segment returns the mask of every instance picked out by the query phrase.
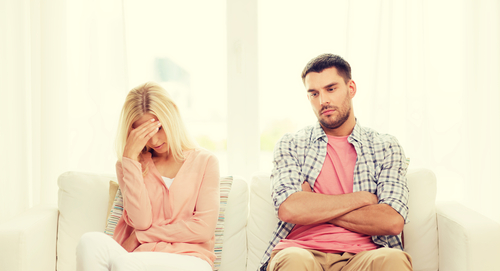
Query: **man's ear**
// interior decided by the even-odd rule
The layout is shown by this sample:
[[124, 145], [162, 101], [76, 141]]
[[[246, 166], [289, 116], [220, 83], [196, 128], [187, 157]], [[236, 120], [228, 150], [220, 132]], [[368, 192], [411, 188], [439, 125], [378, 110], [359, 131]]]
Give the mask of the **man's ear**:
[[350, 80], [348, 84], [349, 94], [350, 98], [352, 99], [355, 95], [357, 90], [356, 83], [352, 80]]

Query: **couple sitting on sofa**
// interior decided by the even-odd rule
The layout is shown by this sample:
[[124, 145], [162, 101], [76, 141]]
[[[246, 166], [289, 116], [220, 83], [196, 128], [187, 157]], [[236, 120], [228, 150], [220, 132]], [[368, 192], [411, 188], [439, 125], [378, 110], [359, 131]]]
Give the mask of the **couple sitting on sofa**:
[[[411, 257], [402, 250], [400, 235], [407, 218], [408, 189], [405, 176], [408, 162], [396, 138], [360, 126], [353, 113], [352, 100], [356, 93], [356, 84], [351, 78], [350, 65], [338, 55], [324, 54], [311, 60], [303, 69], [302, 78], [310, 102], [319, 122], [295, 133], [286, 135], [276, 144], [272, 176], [272, 196], [276, 212], [280, 220], [261, 262], [261, 270], [412, 270]], [[118, 180], [123, 197], [123, 215], [119, 220], [112, 239], [103, 233], [88, 233], [82, 236], [77, 248], [77, 270], [211, 270], [215, 259], [214, 248], [214, 236], [219, 206], [219, 173], [217, 157], [207, 151], [197, 147], [187, 134], [176, 106], [164, 89], [153, 83], [147, 83], [130, 91], [122, 110], [117, 141], [118, 160], [116, 168]]]

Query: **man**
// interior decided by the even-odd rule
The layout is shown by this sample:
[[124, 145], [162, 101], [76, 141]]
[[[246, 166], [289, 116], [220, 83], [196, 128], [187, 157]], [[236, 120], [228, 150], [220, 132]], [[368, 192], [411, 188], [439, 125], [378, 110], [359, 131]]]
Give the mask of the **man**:
[[408, 190], [405, 176], [407, 168], [407, 162], [402, 148], [393, 136], [381, 134], [358, 124], [353, 112], [352, 99], [357, 91], [355, 82], [351, 78], [350, 64], [337, 55], [323, 54], [311, 60], [302, 71], [302, 78], [311, 105], [319, 123], [301, 130], [294, 134], [287, 134], [277, 143], [274, 153], [274, 165], [271, 177], [272, 183], [272, 195], [276, 211], [280, 220], [261, 263], [260, 271], [293, 270], [335, 271], [368, 270], [412, 270], [410, 256], [402, 251], [402, 243], [399, 236], [407, 219]]

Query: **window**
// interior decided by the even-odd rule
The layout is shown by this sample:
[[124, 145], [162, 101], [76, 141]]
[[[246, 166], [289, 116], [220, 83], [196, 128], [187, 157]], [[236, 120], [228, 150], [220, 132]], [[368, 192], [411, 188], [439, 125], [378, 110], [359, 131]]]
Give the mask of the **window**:
[[226, 152], [227, 132], [226, 124], [227, 120], [227, 80], [226, 9], [226, 0], [206, 1], [174, 1], [152, 0], [140, 1], [124, 0], [124, 15], [125, 21], [129, 83], [129, 89], [148, 81], [155, 81], [162, 85], [171, 95], [179, 107], [187, 128], [198, 143], [203, 147], [215, 153], [219, 157], [222, 175], [227, 172], [227, 156]]
[[258, 3], [258, 15], [259, 89], [260, 133], [260, 170], [270, 171], [272, 167], [272, 152], [275, 144], [286, 132], [294, 132], [308, 125], [315, 124], [316, 118], [307, 100], [306, 93], [300, 75], [302, 70], [308, 61], [319, 54], [330, 52], [344, 55], [347, 46], [345, 36], [347, 21], [348, 5], [347, 1], [309, 1], [306, 6], [303, 2], [295, 2], [280, 0], [271, 1], [261, 0]]

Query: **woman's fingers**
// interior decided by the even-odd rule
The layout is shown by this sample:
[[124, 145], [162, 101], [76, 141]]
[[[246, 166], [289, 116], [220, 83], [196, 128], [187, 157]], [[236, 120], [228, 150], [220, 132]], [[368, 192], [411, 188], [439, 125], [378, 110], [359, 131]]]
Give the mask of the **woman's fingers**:
[[143, 137], [147, 134], [155, 127], [156, 127], [158, 122], [155, 121], [155, 119], [151, 119], [150, 121], [147, 121], [143, 123], [139, 126], [133, 130], [138, 136], [142, 136]]
[[156, 122], [155, 125], [151, 126], [148, 126], [148, 128], [145, 132], [144, 139], [146, 142], [158, 132], [161, 125], [161, 123], [160, 122]]
[[149, 121], [142, 124], [138, 127], [133, 130], [132, 132], [136, 133], [135, 134], [139, 139], [148, 138], [148, 139], [154, 135], [154, 133], [150, 136], [149, 136], [152, 132], [156, 132], [161, 125], [162, 124], [158, 121], [154, 121], [154, 119], [151, 120], [153, 121]]
[[127, 139], [127, 140], [124, 152], [124, 156], [133, 159], [140, 154], [140, 153], [149, 140], [158, 132], [161, 125], [160, 121], [155, 121], [155, 118], [145, 122], [140, 125], [131, 131]]
[[159, 131], [159, 127], [156, 127], [155, 129], [148, 134], [147, 135], [146, 139], [148, 140], [152, 137]]

